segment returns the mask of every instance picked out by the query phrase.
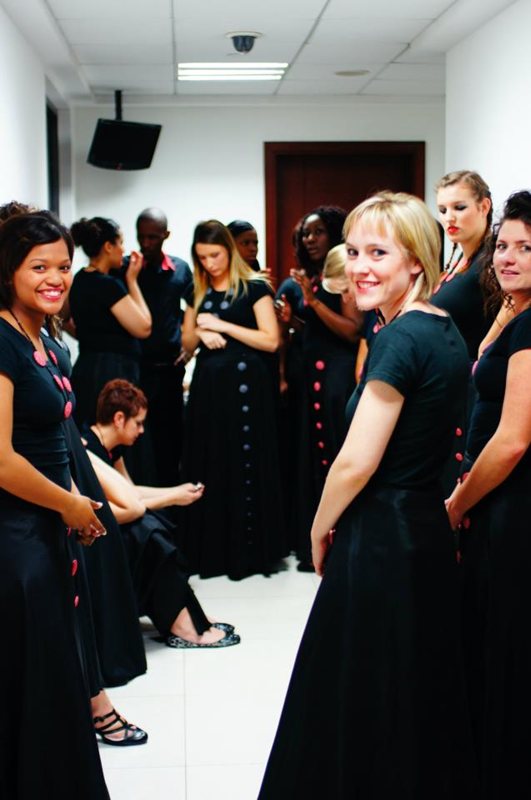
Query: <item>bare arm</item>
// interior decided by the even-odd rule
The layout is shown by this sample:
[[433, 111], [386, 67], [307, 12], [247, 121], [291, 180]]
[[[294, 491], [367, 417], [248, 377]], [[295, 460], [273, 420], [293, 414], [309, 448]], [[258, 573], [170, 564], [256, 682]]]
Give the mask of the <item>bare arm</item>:
[[128, 294], [113, 305], [110, 310], [122, 327], [133, 336], [140, 338], [146, 338], [151, 334], [152, 322], [151, 314], [138, 285], [137, 279], [142, 263], [142, 256], [138, 253], [132, 252], [125, 278], [128, 290]]
[[323, 574], [323, 564], [329, 545], [329, 534], [346, 508], [365, 486], [376, 470], [384, 454], [403, 407], [404, 398], [398, 391], [388, 384], [378, 380], [368, 382], [363, 392], [342, 448], [331, 467], [326, 480], [321, 499], [312, 527], [312, 557], [317, 574]]
[[134, 486], [127, 481], [120, 473], [89, 450], [86, 451], [114, 515], [119, 524], [130, 522], [142, 517], [146, 511], [146, 507], [137, 494]]
[[179, 505], [183, 506], [191, 504], [202, 497], [204, 490], [204, 485], [198, 484], [187, 483], [171, 487], [157, 487], [141, 486], [134, 484], [129, 474], [125, 464], [124, 460], [121, 456], [114, 464], [114, 469], [126, 483], [138, 501], [143, 505], [144, 509], [156, 510], [174, 505]]
[[363, 322], [363, 314], [357, 308], [353, 302], [345, 301], [342, 297], [341, 302], [342, 313], [338, 314], [317, 298], [313, 297], [308, 304], [314, 311], [321, 320], [333, 333], [349, 342], [354, 343], [360, 339], [360, 333]]
[[446, 503], [447, 509], [452, 527], [457, 527], [468, 510], [474, 506], [484, 497], [503, 482], [511, 473], [525, 454], [531, 442], [531, 405], [529, 401], [529, 387], [531, 380], [531, 349], [517, 351], [509, 360], [506, 385], [502, 412], [499, 424], [494, 434], [480, 454], [466, 479], [458, 485]]
[[47, 478], [25, 458], [14, 451], [12, 443], [14, 384], [7, 375], [0, 373], [0, 488], [24, 500], [59, 513], [67, 527], [88, 531], [93, 527], [94, 535], [100, 535], [106, 532], [93, 510], [101, 506], [87, 497], [65, 490]]
[[360, 333], [363, 322], [363, 315], [357, 308], [353, 301], [341, 298], [341, 314], [336, 313], [320, 300], [315, 297], [311, 281], [303, 271], [297, 270], [292, 270], [291, 275], [299, 285], [302, 291], [305, 303], [310, 306], [324, 324], [336, 335], [352, 343], [356, 342], [360, 337]]
[[274, 352], [278, 349], [280, 342], [280, 333], [272, 298], [265, 295], [254, 303], [253, 308], [257, 325], [256, 330], [222, 320], [212, 314], [199, 314], [197, 318], [197, 324], [199, 328], [230, 336], [248, 346], [268, 352]]

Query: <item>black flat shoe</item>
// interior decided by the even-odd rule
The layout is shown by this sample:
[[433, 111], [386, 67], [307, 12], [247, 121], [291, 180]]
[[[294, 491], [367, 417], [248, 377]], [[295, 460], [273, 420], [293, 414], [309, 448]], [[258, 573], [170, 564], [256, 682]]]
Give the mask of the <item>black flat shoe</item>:
[[215, 622], [211, 624], [211, 627], [218, 629], [230, 634], [234, 632], [235, 628], [236, 627], [228, 623], [222, 622]]
[[[147, 732], [130, 723], [118, 714], [114, 708], [112, 711], [102, 716], [93, 717], [93, 723], [103, 722], [109, 720], [106, 724], [94, 728], [96, 736], [100, 736], [103, 743], [115, 746], [132, 746], [144, 744], [148, 742], [148, 736]], [[123, 736], [120, 740], [112, 738], [113, 734], [124, 732]]]
[[211, 649], [229, 647], [240, 643], [240, 635], [233, 633], [227, 633], [223, 638], [215, 642], [209, 643], [195, 643], [173, 634], [168, 635], [165, 640], [165, 644], [169, 647], [177, 649]]

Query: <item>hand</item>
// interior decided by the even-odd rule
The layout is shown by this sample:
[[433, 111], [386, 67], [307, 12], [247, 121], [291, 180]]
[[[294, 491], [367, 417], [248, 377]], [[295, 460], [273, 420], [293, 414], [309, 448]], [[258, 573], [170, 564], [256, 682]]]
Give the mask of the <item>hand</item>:
[[91, 536], [95, 538], [106, 534], [106, 530], [94, 512], [102, 507], [102, 503], [94, 501], [85, 496], [71, 493], [69, 499], [68, 506], [61, 515], [64, 522], [67, 527], [79, 530], [83, 537]]
[[214, 331], [220, 333], [224, 332], [226, 327], [226, 323], [218, 317], [213, 314], [205, 312], [198, 314], [196, 322], [198, 327], [207, 330]]
[[209, 349], [222, 349], [226, 347], [227, 342], [225, 338], [220, 334], [212, 331], [204, 330], [198, 330], [197, 334], [202, 343]]
[[333, 540], [333, 538], [335, 531], [331, 530], [323, 536], [313, 531], [311, 535], [312, 547], [312, 561], [317, 575], [321, 577], [324, 573], [324, 567], [327, 555]]
[[287, 299], [285, 294], [281, 294], [280, 300], [277, 299], [274, 304], [277, 318], [280, 323], [287, 324], [291, 323], [292, 315], [292, 309], [291, 305]]
[[445, 500], [445, 505], [448, 515], [451, 527], [454, 530], [458, 529], [462, 524], [465, 512], [460, 509], [459, 504], [459, 498], [460, 484], [458, 484], [450, 497]]
[[129, 263], [126, 273], [126, 280], [136, 281], [141, 270], [143, 265], [143, 258], [142, 254], [137, 251], [131, 251]]
[[292, 269], [290, 271], [290, 275], [301, 288], [304, 301], [309, 305], [314, 305], [315, 299], [312, 282], [306, 274], [305, 270], [298, 270]]
[[281, 378], [280, 380], [279, 387], [280, 394], [283, 395], [288, 391], [289, 387], [289, 386], [285, 378]]
[[203, 484], [199, 483], [194, 484], [192, 483], [186, 483], [179, 486], [175, 487], [174, 503], [177, 505], [184, 506], [190, 505], [198, 500], [202, 497], [205, 488]]
[[185, 365], [190, 361], [194, 354], [182, 348], [178, 356], [175, 360], [172, 366], [178, 366], [181, 362]]

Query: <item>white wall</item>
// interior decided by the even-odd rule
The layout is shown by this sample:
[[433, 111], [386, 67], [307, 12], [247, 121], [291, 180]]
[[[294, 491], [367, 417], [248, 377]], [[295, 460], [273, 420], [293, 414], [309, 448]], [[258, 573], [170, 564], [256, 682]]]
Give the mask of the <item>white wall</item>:
[[495, 210], [500, 209], [508, 195], [513, 191], [531, 187], [531, 49], [530, 42], [531, 20], [531, 3], [527, 0], [519, 0], [472, 35], [455, 46], [447, 55], [446, 151], [446, 171], [465, 168], [477, 170], [491, 187]]
[[14, 199], [41, 206], [47, 204], [45, 77], [40, 61], [0, 6], [0, 204]]
[[288, 104], [229, 105], [156, 107], [124, 107], [124, 120], [162, 123], [163, 128], [152, 167], [146, 171], [122, 173], [99, 169], [85, 163], [97, 117], [114, 118], [111, 107], [75, 108], [73, 133], [75, 165], [74, 174], [77, 216], [107, 215], [116, 219], [124, 229], [127, 247], [135, 246], [134, 222], [139, 211], [149, 205], [161, 206], [168, 214], [172, 236], [167, 251], [188, 258], [193, 227], [200, 219], [215, 217], [227, 222], [236, 217], [255, 222], [260, 239], [264, 244], [264, 180], [263, 145], [264, 141], [331, 140], [422, 140], [427, 142], [427, 199], [431, 198], [433, 185], [444, 169], [444, 102], [414, 102], [406, 104], [345, 100], [322, 102], [298, 102], [295, 98]]

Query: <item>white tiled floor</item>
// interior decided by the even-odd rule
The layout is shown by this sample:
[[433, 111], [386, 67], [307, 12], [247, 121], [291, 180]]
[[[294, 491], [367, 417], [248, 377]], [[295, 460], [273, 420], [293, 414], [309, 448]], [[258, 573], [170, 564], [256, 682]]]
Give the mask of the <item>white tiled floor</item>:
[[153, 640], [154, 630], [146, 626], [144, 635], [148, 659], [148, 673], [126, 686], [110, 691], [111, 698], [120, 712], [149, 732], [149, 742], [142, 747], [121, 748], [99, 745], [111, 800], [255, 800], [276, 727], [296, 651], [319, 581], [316, 575], [297, 573], [294, 559], [289, 559], [287, 570], [269, 578], [255, 576], [236, 583], [222, 577], [203, 581], [193, 578], [192, 584], [206, 612], [217, 619], [234, 623], [242, 638], [240, 645], [223, 650], [183, 651], [169, 649]]

